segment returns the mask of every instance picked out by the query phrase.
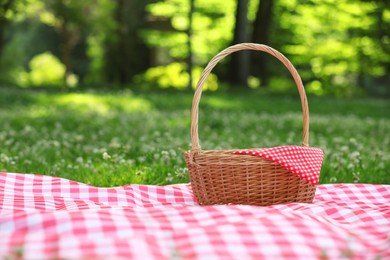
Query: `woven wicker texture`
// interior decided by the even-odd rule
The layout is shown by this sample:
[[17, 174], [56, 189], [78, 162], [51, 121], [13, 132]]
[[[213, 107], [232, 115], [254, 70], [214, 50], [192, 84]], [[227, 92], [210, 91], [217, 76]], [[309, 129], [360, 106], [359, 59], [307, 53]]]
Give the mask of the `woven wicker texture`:
[[296, 202], [309, 203], [313, 200], [316, 188], [305, 180], [300, 178], [281, 166], [264, 158], [247, 155], [235, 155], [232, 150], [202, 150], [199, 143], [198, 130], [198, 118], [199, 104], [203, 86], [209, 74], [219, 61], [231, 53], [243, 50], [254, 50], [268, 53], [280, 60], [287, 68], [293, 77], [299, 93], [302, 106], [303, 118], [302, 146], [308, 146], [309, 132], [309, 117], [308, 106], [305, 91], [300, 76], [289, 60], [282, 54], [269, 46], [250, 43], [242, 43], [230, 47], [222, 51], [211, 60], [204, 70], [197, 85], [192, 103], [191, 124], [191, 135], [192, 147], [190, 151], [184, 153], [185, 158], [193, 191], [200, 205], [223, 204], [242, 204], [263, 206]]

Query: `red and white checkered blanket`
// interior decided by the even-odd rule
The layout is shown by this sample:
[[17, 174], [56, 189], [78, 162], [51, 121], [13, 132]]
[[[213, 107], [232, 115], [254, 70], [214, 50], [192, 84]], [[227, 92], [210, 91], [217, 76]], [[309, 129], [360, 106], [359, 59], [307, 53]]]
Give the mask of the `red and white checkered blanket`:
[[0, 258], [25, 259], [195, 259], [336, 259], [344, 258], [359, 259], [390, 259], [390, 185], [347, 184], [319, 185], [313, 204], [291, 204], [266, 207], [236, 205], [198, 206], [194, 198], [189, 184], [181, 184], [166, 186], [130, 185], [113, 188], [99, 188], [55, 177], [27, 174], [0, 173]]

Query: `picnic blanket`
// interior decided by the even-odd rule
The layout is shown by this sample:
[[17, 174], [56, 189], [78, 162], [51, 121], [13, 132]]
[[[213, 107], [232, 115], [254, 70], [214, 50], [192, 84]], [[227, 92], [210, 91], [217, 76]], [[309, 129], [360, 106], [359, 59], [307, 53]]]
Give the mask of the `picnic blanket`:
[[390, 259], [390, 185], [348, 184], [318, 185], [313, 204], [296, 203], [266, 207], [233, 205], [198, 206], [192, 193], [190, 184], [178, 184], [166, 186], [132, 185], [110, 188], [99, 188], [56, 177], [28, 174], [0, 173], [0, 259], [188, 259], [362, 259]]

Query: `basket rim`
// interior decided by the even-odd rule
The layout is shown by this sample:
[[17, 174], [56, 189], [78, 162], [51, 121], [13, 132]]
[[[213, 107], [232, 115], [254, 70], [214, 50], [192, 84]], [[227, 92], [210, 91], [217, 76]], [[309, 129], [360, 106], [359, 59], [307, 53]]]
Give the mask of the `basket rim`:
[[193, 153], [202, 152], [207, 152], [211, 151], [216, 152], [231, 151], [231, 152], [235, 151], [254, 150], [254, 149], [258, 150], [262, 150], [271, 148], [275, 148], [285, 146], [292, 146], [305, 147], [316, 148], [314, 147], [308, 146], [301, 144], [303, 145], [296, 145], [292, 144], [290, 145], [283, 145], [267, 147], [260, 147], [242, 148], [238, 148], [220, 149], [203, 149], [199, 147], [200, 148], [191, 148], [188, 150], [184, 151], [184, 153], [188, 153], [193, 152]]

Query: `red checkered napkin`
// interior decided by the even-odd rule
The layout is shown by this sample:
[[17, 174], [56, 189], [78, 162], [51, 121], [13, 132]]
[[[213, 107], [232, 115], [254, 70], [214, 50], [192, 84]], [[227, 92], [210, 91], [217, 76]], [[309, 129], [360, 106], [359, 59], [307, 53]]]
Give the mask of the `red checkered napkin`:
[[262, 157], [270, 160], [281, 165], [297, 176], [304, 179], [313, 185], [317, 185], [319, 181], [320, 172], [324, 154], [322, 150], [318, 148], [307, 147], [299, 146], [281, 146], [277, 147], [261, 149], [251, 149], [234, 151], [233, 153], [236, 154], [249, 155]]

